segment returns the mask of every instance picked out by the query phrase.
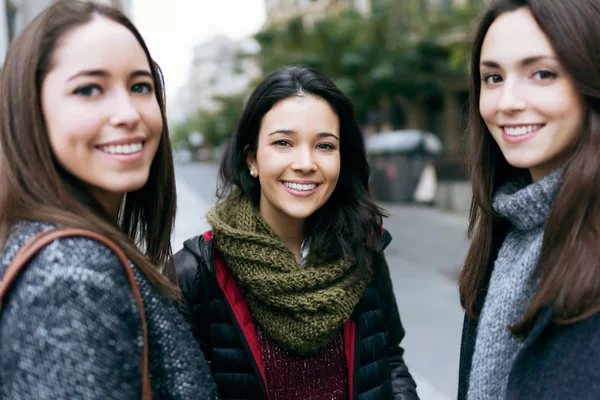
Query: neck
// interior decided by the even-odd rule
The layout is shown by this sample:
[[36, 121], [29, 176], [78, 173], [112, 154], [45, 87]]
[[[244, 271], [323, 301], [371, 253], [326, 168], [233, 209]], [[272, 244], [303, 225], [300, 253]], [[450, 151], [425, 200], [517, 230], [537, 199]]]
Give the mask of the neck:
[[111, 217], [116, 218], [122, 202], [125, 195], [118, 193], [98, 192], [92, 193], [99, 203]]
[[262, 217], [265, 221], [286, 246], [295, 256], [297, 261], [301, 261], [301, 248], [304, 238], [303, 225], [304, 227], [304, 219], [299, 219], [293, 218], [280, 212], [276, 213], [268, 212], [262, 207], [260, 207], [260, 212]]

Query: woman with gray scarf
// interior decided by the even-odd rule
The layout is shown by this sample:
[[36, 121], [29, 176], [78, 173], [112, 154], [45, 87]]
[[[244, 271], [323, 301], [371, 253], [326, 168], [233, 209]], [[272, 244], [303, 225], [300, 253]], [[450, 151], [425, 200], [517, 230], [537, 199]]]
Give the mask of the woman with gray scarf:
[[596, 0], [495, 0], [482, 18], [477, 30], [472, 52], [469, 148], [468, 156], [473, 192], [469, 232], [471, 244], [460, 278], [460, 298], [466, 312], [461, 349], [458, 398], [472, 400], [513, 399], [600, 399], [600, 231], [600, 170], [598, 166], [600, 151], [600, 54], [597, 46], [600, 29], [600, 6]]

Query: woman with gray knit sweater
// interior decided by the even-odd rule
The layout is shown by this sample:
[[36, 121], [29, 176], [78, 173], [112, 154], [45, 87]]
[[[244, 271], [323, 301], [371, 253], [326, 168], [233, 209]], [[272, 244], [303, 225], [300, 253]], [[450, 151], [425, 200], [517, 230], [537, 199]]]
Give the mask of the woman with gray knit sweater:
[[[173, 303], [179, 289], [153, 265], [163, 265], [170, 256], [170, 241], [175, 209], [174, 173], [166, 121], [161, 75], [139, 33], [126, 17], [113, 8], [71, 0], [56, 0], [21, 32], [9, 49], [0, 78], [0, 249], [0, 287], [9, 289], [3, 299], [0, 320], [0, 399], [103, 399], [149, 399], [148, 393], [159, 399], [213, 399], [217, 397], [208, 366]], [[38, 251], [9, 287], [9, 274], [4, 275], [15, 254], [36, 234], [56, 227], [80, 228], [111, 239], [125, 255], [121, 260], [100, 241], [77, 235], [58, 239]], [[135, 295], [128, 276], [140, 291]]]
[[461, 350], [458, 398], [472, 400], [512, 399], [600, 399], [600, 221], [600, 44], [600, 3], [596, 0], [494, 0], [480, 22], [472, 51], [469, 148], [468, 153], [473, 192], [469, 232], [471, 244], [460, 278], [460, 297], [466, 312]]

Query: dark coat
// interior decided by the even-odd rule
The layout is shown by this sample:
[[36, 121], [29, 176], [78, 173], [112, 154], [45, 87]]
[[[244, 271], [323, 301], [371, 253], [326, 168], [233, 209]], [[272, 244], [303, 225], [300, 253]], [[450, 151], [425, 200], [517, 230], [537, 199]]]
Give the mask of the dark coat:
[[[541, 311], [531, 331], [528, 335], [513, 364], [509, 375], [506, 400], [522, 399], [549, 400], [573, 400], [600, 399], [600, 312], [580, 322], [560, 326], [553, 323], [553, 308], [547, 307]], [[467, 394], [473, 354], [474, 353], [478, 322], [465, 315], [462, 336], [459, 376], [458, 400], [465, 400]], [[476, 305], [476, 313], [480, 314], [487, 291], [487, 287], [481, 294]], [[496, 255], [501, 242], [496, 244]], [[490, 267], [488, 282], [492, 272]]]
[[[183, 249], [175, 255], [179, 283], [183, 291], [182, 313], [186, 316], [208, 359], [222, 399], [267, 399], [262, 362], [253, 324], [247, 304], [217, 248], [210, 231], [203, 235], [187, 240]], [[393, 292], [387, 263], [382, 255], [379, 261], [377, 276], [365, 291], [350, 319], [343, 327], [352, 399], [369, 400], [393, 399], [398, 400], [417, 400], [416, 386], [403, 360], [403, 350], [399, 345], [404, 333]], [[392, 237], [385, 231], [383, 249]]]

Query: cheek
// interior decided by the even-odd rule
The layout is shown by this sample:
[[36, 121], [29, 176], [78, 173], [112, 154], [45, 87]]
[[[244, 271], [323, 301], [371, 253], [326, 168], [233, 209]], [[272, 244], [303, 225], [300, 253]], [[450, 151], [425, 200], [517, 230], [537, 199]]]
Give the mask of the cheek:
[[581, 107], [579, 104], [575, 104], [575, 100], [566, 98], [564, 95], [558, 97], [554, 96], [549, 96], [539, 97], [535, 99], [536, 104], [538, 111], [551, 119], [566, 121], [572, 121], [581, 119]]
[[148, 128], [153, 133], [159, 135], [162, 133], [162, 128], [163, 122], [160, 108], [158, 102], [156, 101], [150, 102], [146, 105], [142, 105], [141, 110], [144, 120]]
[[285, 154], [274, 150], [269, 146], [263, 146], [259, 143], [256, 155], [256, 163], [259, 174], [259, 177], [267, 177], [272, 178], [277, 177], [283, 173], [289, 164], [289, 157]]
[[483, 91], [480, 96], [479, 104], [479, 108], [480, 114], [484, 121], [485, 121], [487, 125], [494, 116], [497, 102], [496, 96], [492, 93], [485, 91]]
[[326, 157], [319, 163], [323, 174], [329, 182], [336, 182], [339, 178], [341, 166], [340, 156], [338, 152], [337, 156], [332, 156]]
[[94, 123], [93, 119], [80, 116], [73, 116], [73, 118], [67, 118], [58, 114], [53, 114], [51, 118], [46, 118], [46, 128], [50, 143], [55, 153], [59, 151], [64, 152], [92, 147], [99, 134], [102, 124]]
[[86, 147], [93, 142], [104, 123], [104, 118], [103, 113], [96, 108], [74, 102], [70, 98], [63, 95], [56, 89], [49, 87], [42, 92], [42, 109], [45, 126], [49, 139], [51, 145], [54, 152], [69, 152], [75, 147], [79, 148]]

